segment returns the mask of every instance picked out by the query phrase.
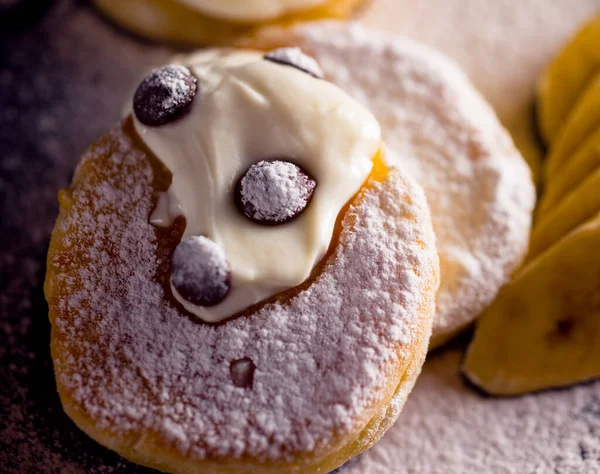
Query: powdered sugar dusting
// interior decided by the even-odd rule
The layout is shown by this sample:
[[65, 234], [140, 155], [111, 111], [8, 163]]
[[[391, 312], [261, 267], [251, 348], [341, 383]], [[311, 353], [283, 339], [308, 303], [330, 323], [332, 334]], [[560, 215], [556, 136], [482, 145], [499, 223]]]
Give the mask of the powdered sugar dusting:
[[308, 177], [299, 167], [289, 162], [277, 160], [273, 161], [262, 161], [251, 166], [240, 182], [240, 200], [245, 213], [255, 220], [262, 222], [282, 223], [296, 216], [305, 209], [316, 186], [316, 182]]
[[[397, 173], [365, 195], [362, 203], [349, 209], [345, 224], [353, 226], [354, 232], [342, 234], [340, 244], [328, 262], [328, 269], [286, 305], [273, 302], [250, 317], [241, 317], [219, 326], [200, 325], [182, 313], [167, 299], [156, 270], [162, 264], [155, 229], [147, 221], [153, 205], [151, 193], [152, 171], [141, 152], [132, 150], [130, 140], [117, 127], [104, 144], [87, 153], [75, 177], [74, 206], [60, 222], [61, 229], [70, 230], [61, 243], [67, 248], [54, 257], [51, 268], [61, 291], [50, 299], [50, 306], [60, 312], [54, 323], [56, 339], [67, 348], [54, 362], [60, 383], [69, 389], [76, 404], [101, 427], [120, 432], [153, 429], [185, 455], [200, 459], [207, 455], [280, 459], [327, 445], [334, 433], [341, 434], [358, 429], [366, 423], [365, 410], [381, 399], [383, 386], [392, 369], [416, 356], [402, 347], [430, 325], [425, 315], [418, 316], [417, 307], [429, 306], [433, 289], [422, 286], [434, 281], [437, 258], [424, 197], [412, 182]], [[252, 388], [240, 388], [231, 379], [230, 362], [246, 358], [255, 364]], [[75, 258], [81, 263], [73, 276], [65, 270]], [[81, 167], [90, 167], [102, 178], [93, 180]], [[110, 149], [111, 158], [101, 158]]]
[[162, 102], [163, 107], [167, 109], [184, 101], [187, 94], [188, 88], [185, 79], [189, 74], [189, 71], [185, 67], [178, 65], [173, 65], [166, 68], [155, 70], [152, 76], [152, 82], [157, 83], [169, 91], [168, 95]]
[[184, 102], [188, 94], [189, 88], [186, 79], [189, 75], [189, 71], [185, 67], [178, 65], [173, 65], [158, 71], [158, 73], [153, 76], [156, 82], [160, 83], [162, 87], [166, 88], [169, 92], [168, 96], [164, 98], [162, 105], [166, 110]]
[[347, 28], [334, 23], [322, 22], [296, 30], [302, 45], [316, 57], [330, 79], [367, 106], [381, 122], [383, 138], [397, 158], [394, 162], [410, 171], [424, 188], [431, 208], [440, 255], [442, 280], [437, 302], [437, 315], [431, 344], [435, 347], [469, 323], [488, 305], [522, 259], [526, 250], [535, 196], [529, 170], [491, 109], [473, 88], [464, 74], [443, 55], [410, 40], [367, 30], [357, 25]]

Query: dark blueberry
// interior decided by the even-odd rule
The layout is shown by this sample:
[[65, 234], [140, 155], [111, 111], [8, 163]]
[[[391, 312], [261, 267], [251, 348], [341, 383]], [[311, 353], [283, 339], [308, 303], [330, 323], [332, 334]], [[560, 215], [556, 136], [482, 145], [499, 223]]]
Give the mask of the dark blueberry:
[[265, 59], [277, 63], [293, 67], [309, 74], [319, 79], [324, 79], [324, 73], [315, 59], [305, 54], [298, 48], [280, 48], [272, 51], [265, 55]]
[[306, 209], [318, 183], [298, 166], [288, 161], [278, 160], [271, 161], [261, 161], [251, 166], [237, 183], [236, 197], [238, 206], [248, 218], [258, 223], [268, 225], [278, 225], [287, 222], [296, 217]]
[[185, 115], [190, 109], [197, 90], [197, 79], [184, 66], [172, 65], [155, 70], [140, 83], [134, 95], [133, 104], [133, 110], [139, 121], [146, 125], [153, 126], [159, 126], [173, 121]]
[[171, 263], [171, 283], [182, 298], [194, 305], [208, 307], [220, 303], [227, 295], [231, 287], [231, 274], [229, 264], [222, 249], [213, 241], [203, 236], [193, 236], [182, 241], [177, 247], [173, 255]]

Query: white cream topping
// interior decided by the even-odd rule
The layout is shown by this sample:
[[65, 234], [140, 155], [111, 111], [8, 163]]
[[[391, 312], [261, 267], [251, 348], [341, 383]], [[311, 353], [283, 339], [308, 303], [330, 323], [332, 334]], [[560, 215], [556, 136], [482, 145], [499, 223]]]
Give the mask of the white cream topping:
[[205, 14], [228, 20], [239, 21], [264, 21], [276, 18], [286, 14], [311, 8], [325, 3], [328, 0], [175, 0]]
[[[198, 79], [198, 92], [188, 115], [172, 123], [158, 127], [148, 127], [134, 118], [135, 128], [144, 142], [173, 173], [172, 184], [151, 218], [152, 223], [168, 225], [180, 209], [187, 222], [184, 238], [194, 235], [205, 235], [222, 247], [231, 267], [231, 291], [221, 304], [211, 307], [198, 307], [185, 302], [173, 287], [173, 293], [186, 309], [205, 321], [218, 322], [262, 300], [304, 282], [329, 247], [337, 217], [342, 208], [364, 183], [372, 168], [372, 159], [380, 147], [380, 126], [371, 113], [336, 86], [292, 67], [264, 60], [262, 53], [245, 51], [210, 50], [174, 59], [174, 63], [187, 66]], [[251, 221], [235, 206], [234, 191], [235, 183], [251, 165], [262, 160], [273, 158], [288, 159], [307, 171], [318, 183], [310, 204], [298, 218], [278, 226], [264, 226]]]

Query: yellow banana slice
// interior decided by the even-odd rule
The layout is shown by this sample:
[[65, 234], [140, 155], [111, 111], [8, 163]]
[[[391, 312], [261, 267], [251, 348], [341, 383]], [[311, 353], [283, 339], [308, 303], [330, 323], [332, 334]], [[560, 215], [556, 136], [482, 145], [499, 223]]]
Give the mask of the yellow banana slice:
[[600, 168], [600, 120], [597, 127], [593, 133], [583, 142], [561, 170], [546, 183], [543, 195], [538, 205], [536, 213], [537, 220], [540, 221], [557, 207], [560, 203], [562, 199], [566, 196], [587, 178], [595, 169]]
[[[545, 167], [545, 176], [547, 182], [558, 174], [564, 167], [566, 163], [580, 144], [589, 136], [600, 123], [600, 70], [594, 77], [575, 105], [558, 133], [556, 140], [552, 145]], [[600, 50], [600, 41], [597, 46]]]
[[559, 205], [549, 215], [538, 221], [531, 235], [529, 252], [526, 260], [530, 261], [578, 226], [594, 216], [600, 209], [600, 167], [575, 189], [569, 193]]
[[580, 30], [569, 44], [562, 50], [544, 73], [538, 84], [538, 120], [541, 135], [547, 143], [552, 143], [556, 137], [558, 131], [581, 92], [589, 81], [600, 64], [600, 14], [592, 20]]
[[497, 395], [514, 395], [549, 388], [563, 386], [600, 377], [600, 213], [576, 229], [520, 271], [512, 282], [505, 286], [492, 306], [486, 310], [479, 322], [474, 338], [468, 349], [462, 370], [471, 381], [486, 392]]

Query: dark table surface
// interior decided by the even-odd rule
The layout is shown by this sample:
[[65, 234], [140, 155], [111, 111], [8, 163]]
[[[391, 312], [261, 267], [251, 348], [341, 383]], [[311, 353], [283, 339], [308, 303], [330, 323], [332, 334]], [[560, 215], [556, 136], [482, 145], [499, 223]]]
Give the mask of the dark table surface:
[[56, 390], [49, 347], [50, 328], [43, 292], [46, 252], [57, 209], [56, 192], [69, 183], [74, 167], [84, 149], [119, 119], [125, 98], [145, 69], [171, 54], [167, 49], [139, 41], [117, 30], [100, 18], [86, 2], [70, 0], [58, 1], [33, 0], [28, 2], [0, 0], [0, 356], [0, 472], [17, 473], [131, 473], [154, 472], [131, 464], [84, 436], [62, 411]]

